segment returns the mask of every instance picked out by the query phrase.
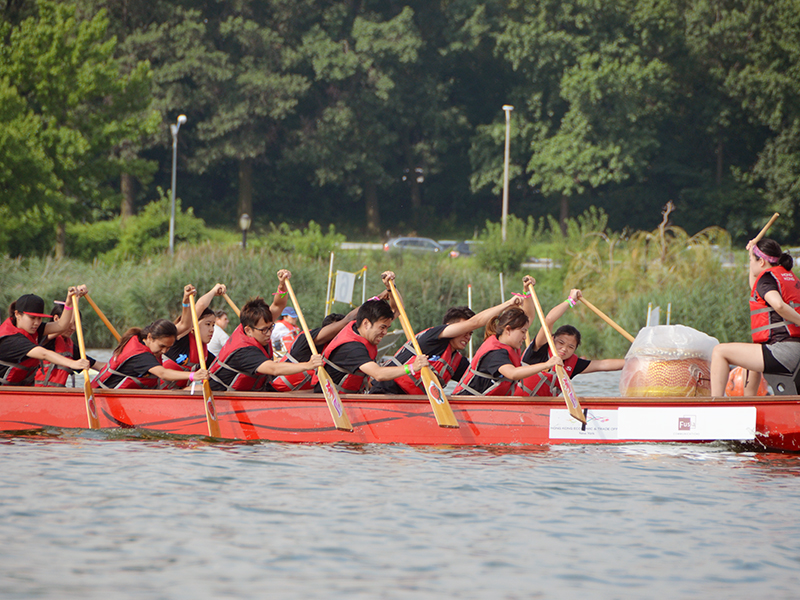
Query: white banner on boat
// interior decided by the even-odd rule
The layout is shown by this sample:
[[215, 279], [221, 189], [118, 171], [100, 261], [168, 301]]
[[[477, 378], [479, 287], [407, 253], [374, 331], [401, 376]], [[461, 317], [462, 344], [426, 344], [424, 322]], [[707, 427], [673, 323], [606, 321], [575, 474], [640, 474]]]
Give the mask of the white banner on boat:
[[618, 430], [619, 439], [645, 440], [751, 440], [755, 438], [756, 416], [756, 407], [619, 407]]
[[587, 422], [585, 426], [571, 416], [568, 410], [562, 409], [550, 409], [549, 439], [597, 439], [614, 440], [618, 439], [618, 410], [588, 410], [586, 416]]
[[570, 416], [566, 409], [550, 409], [549, 438], [556, 439], [652, 440], [693, 440], [697, 441], [726, 440], [751, 440], [755, 438], [756, 407], [621, 407], [615, 410], [588, 410], [585, 426]]

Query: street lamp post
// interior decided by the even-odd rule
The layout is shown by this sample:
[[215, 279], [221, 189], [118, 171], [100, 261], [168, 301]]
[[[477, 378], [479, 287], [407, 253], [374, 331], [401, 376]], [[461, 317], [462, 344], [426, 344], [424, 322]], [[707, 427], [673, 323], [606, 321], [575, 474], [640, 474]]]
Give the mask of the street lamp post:
[[503, 105], [503, 109], [505, 113], [506, 124], [505, 141], [504, 171], [503, 188], [502, 208], [501, 231], [502, 242], [506, 242], [506, 234], [508, 210], [508, 192], [509, 170], [510, 129], [510, 112], [515, 108], [510, 105]]
[[173, 139], [172, 179], [171, 184], [171, 212], [169, 232], [169, 250], [170, 256], [174, 254], [175, 211], [176, 195], [176, 179], [177, 157], [177, 148], [178, 132], [181, 125], [185, 123], [187, 119], [185, 115], [182, 114], [177, 117], [177, 124], [171, 124], [170, 127]]
[[239, 221], [239, 225], [242, 232], [242, 246], [243, 250], [246, 249], [246, 237], [252, 221], [251, 217], [247, 213], [243, 213], [240, 217]]

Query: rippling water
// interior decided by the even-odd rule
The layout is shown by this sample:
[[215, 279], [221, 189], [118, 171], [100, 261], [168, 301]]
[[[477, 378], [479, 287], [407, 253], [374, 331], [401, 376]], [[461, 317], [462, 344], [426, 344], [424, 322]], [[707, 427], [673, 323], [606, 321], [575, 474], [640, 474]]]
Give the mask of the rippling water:
[[[516, 598], [795, 598], [800, 580], [800, 457], [785, 455], [744, 453], [719, 445], [636, 444], [612, 446], [561, 446], [534, 448], [415, 448], [403, 446], [314, 445], [219, 443], [173, 438], [131, 437], [131, 432], [50, 431], [34, 436], [0, 436], [0, 460], [5, 478], [0, 493], [0, 592], [2, 598]], [[599, 382], [586, 376], [584, 385], [613, 386], [612, 377]]]

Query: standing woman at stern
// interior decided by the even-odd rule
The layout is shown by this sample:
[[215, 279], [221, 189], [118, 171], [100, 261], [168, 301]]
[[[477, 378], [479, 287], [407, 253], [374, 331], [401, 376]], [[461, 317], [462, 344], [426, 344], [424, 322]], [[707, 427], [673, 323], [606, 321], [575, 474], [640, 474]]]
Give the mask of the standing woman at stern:
[[[68, 330], [72, 324], [71, 310], [65, 311], [69, 314], [55, 323], [44, 323], [43, 319], [52, 317], [44, 313], [44, 302], [42, 298], [33, 294], [25, 294], [9, 306], [9, 316], [0, 326], [0, 385], [33, 385], [35, 374], [42, 360], [77, 371], [89, 368], [89, 360], [73, 360], [41, 346], [41, 342], [49, 335], [60, 335]], [[83, 295], [87, 292], [85, 286], [69, 288], [65, 305], [70, 308], [73, 295]]]
[[711, 396], [724, 396], [730, 365], [737, 365], [749, 370], [750, 374], [745, 390], [745, 396], [756, 396], [762, 373], [791, 374], [800, 363], [800, 282], [792, 272], [793, 260], [789, 254], [783, 252], [776, 241], [764, 238], [755, 244], [749, 242], [749, 283], [751, 288], [750, 305], [752, 343], [726, 343], [717, 345], [713, 350], [711, 365]]

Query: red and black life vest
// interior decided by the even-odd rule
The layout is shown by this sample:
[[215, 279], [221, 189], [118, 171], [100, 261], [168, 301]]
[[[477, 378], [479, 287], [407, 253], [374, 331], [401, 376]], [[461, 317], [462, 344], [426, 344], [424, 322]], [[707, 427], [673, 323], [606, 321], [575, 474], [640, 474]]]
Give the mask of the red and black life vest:
[[[462, 360], [462, 355], [449, 344], [439, 359], [433, 360], [429, 356], [429, 365], [438, 378], [443, 388], [451, 380]], [[406, 374], [394, 380], [406, 394], [426, 394], [421, 379], [421, 373], [417, 372], [414, 376]], [[407, 365], [412, 366], [417, 356], [412, 342], [408, 341], [389, 359], [389, 363], [399, 366]], [[405, 363], [401, 363], [398, 357], [405, 349], [412, 354]], [[424, 334], [427, 329], [417, 334], [417, 338]]]
[[[240, 324], [234, 331], [209, 369], [209, 377], [225, 387], [227, 391], [257, 391], [261, 389], [268, 379], [267, 375], [259, 374], [255, 376], [235, 369], [228, 364], [230, 357], [239, 350], [249, 347], [254, 347], [264, 354], [264, 361], [273, 359], [271, 344], [266, 348], [259, 343], [256, 339], [247, 335], [244, 331], [244, 327]], [[233, 379], [228, 385], [219, 376], [223, 368], [236, 374]]]
[[[521, 356], [519, 351], [506, 344], [501, 343], [496, 336], [490, 336], [481, 346], [473, 358], [472, 362], [454, 391], [454, 396], [463, 390], [473, 395], [504, 396], [513, 394], [516, 381], [503, 377], [496, 379], [489, 374], [479, 371], [478, 367], [483, 356], [494, 350], [506, 350], [514, 367], [521, 366]], [[477, 378], [487, 379], [493, 382], [484, 392], [478, 392], [471, 385]]]
[[[548, 397], [560, 395], [561, 391], [560, 385], [557, 376], [550, 369], [525, 378], [518, 382], [514, 395], [519, 396], [543, 396]], [[564, 362], [564, 368], [568, 376], [571, 377], [577, 364], [578, 356], [574, 354]], [[552, 357], [552, 352], [548, 349], [548, 356]], [[528, 364], [523, 362], [522, 367]]]
[[[0, 377], [0, 385], [32, 385], [34, 381], [35, 373], [38, 368], [40, 363], [39, 359], [25, 357], [22, 361], [16, 363], [0, 360], [0, 365], [9, 367], [4, 376]], [[31, 334], [13, 324], [9, 316], [0, 326], [0, 337], [10, 336], [19, 334], [23, 335], [34, 344], [38, 344], [36, 334]]]
[[[277, 376], [272, 380], [272, 385], [276, 391], [284, 392], [313, 389], [314, 385], [313, 382], [315, 371], [316, 370], [313, 369], [294, 374]], [[289, 351], [278, 361], [283, 363], [288, 362], [296, 364], [300, 362]]]
[[[378, 348], [360, 335], [353, 325], [348, 325], [338, 333], [323, 352], [324, 363], [333, 369], [345, 375], [336, 385], [338, 391], [348, 393], [358, 393], [364, 390], [368, 381], [368, 377], [359, 370], [352, 374], [341, 368], [331, 361], [330, 357], [333, 351], [344, 344], [354, 342], [362, 344], [367, 350], [369, 356], [372, 361], [376, 360]], [[312, 380], [312, 386], [316, 386], [318, 382], [318, 375], [315, 373]]]
[[793, 273], [780, 266], [775, 266], [765, 270], [757, 279], [752, 288], [750, 300], [751, 330], [753, 342], [760, 343], [768, 343], [772, 338], [777, 328], [785, 327], [790, 337], [800, 337], [800, 327], [783, 319], [771, 324], [771, 315], [777, 313], [757, 292], [758, 281], [768, 273], [772, 274], [777, 283], [783, 302], [800, 314], [800, 283]]
[[149, 373], [139, 377], [126, 374], [121, 371], [127, 361], [136, 356], [146, 353], [153, 354], [148, 347], [135, 334], [126, 344], [119, 354], [113, 356], [98, 374], [92, 382], [92, 387], [110, 389], [105, 383], [113, 375], [122, 377], [121, 381], [115, 385], [113, 389], [154, 389], [158, 387], [159, 378]]
[[[70, 376], [74, 374], [74, 370], [46, 361], [42, 361], [36, 372], [35, 379], [35, 386], [44, 387], [65, 387]], [[67, 358], [73, 359], [74, 345], [72, 338], [66, 338], [59, 334], [54, 340], [54, 344], [53, 351]]]
[[[183, 363], [177, 363], [174, 359], [164, 356], [162, 359], [162, 364], [165, 368], [185, 372], [195, 371], [201, 367], [197, 347], [196, 339], [193, 331], [188, 332], [189, 342], [189, 355]], [[178, 381], [169, 381], [161, 380], [159, 384], [160, 389], [168, 389], [183, 388], [189, 383], [188, 380]], [[207, 345], [201, 342], [204, 354], [204, 359], [208, 359]]]

